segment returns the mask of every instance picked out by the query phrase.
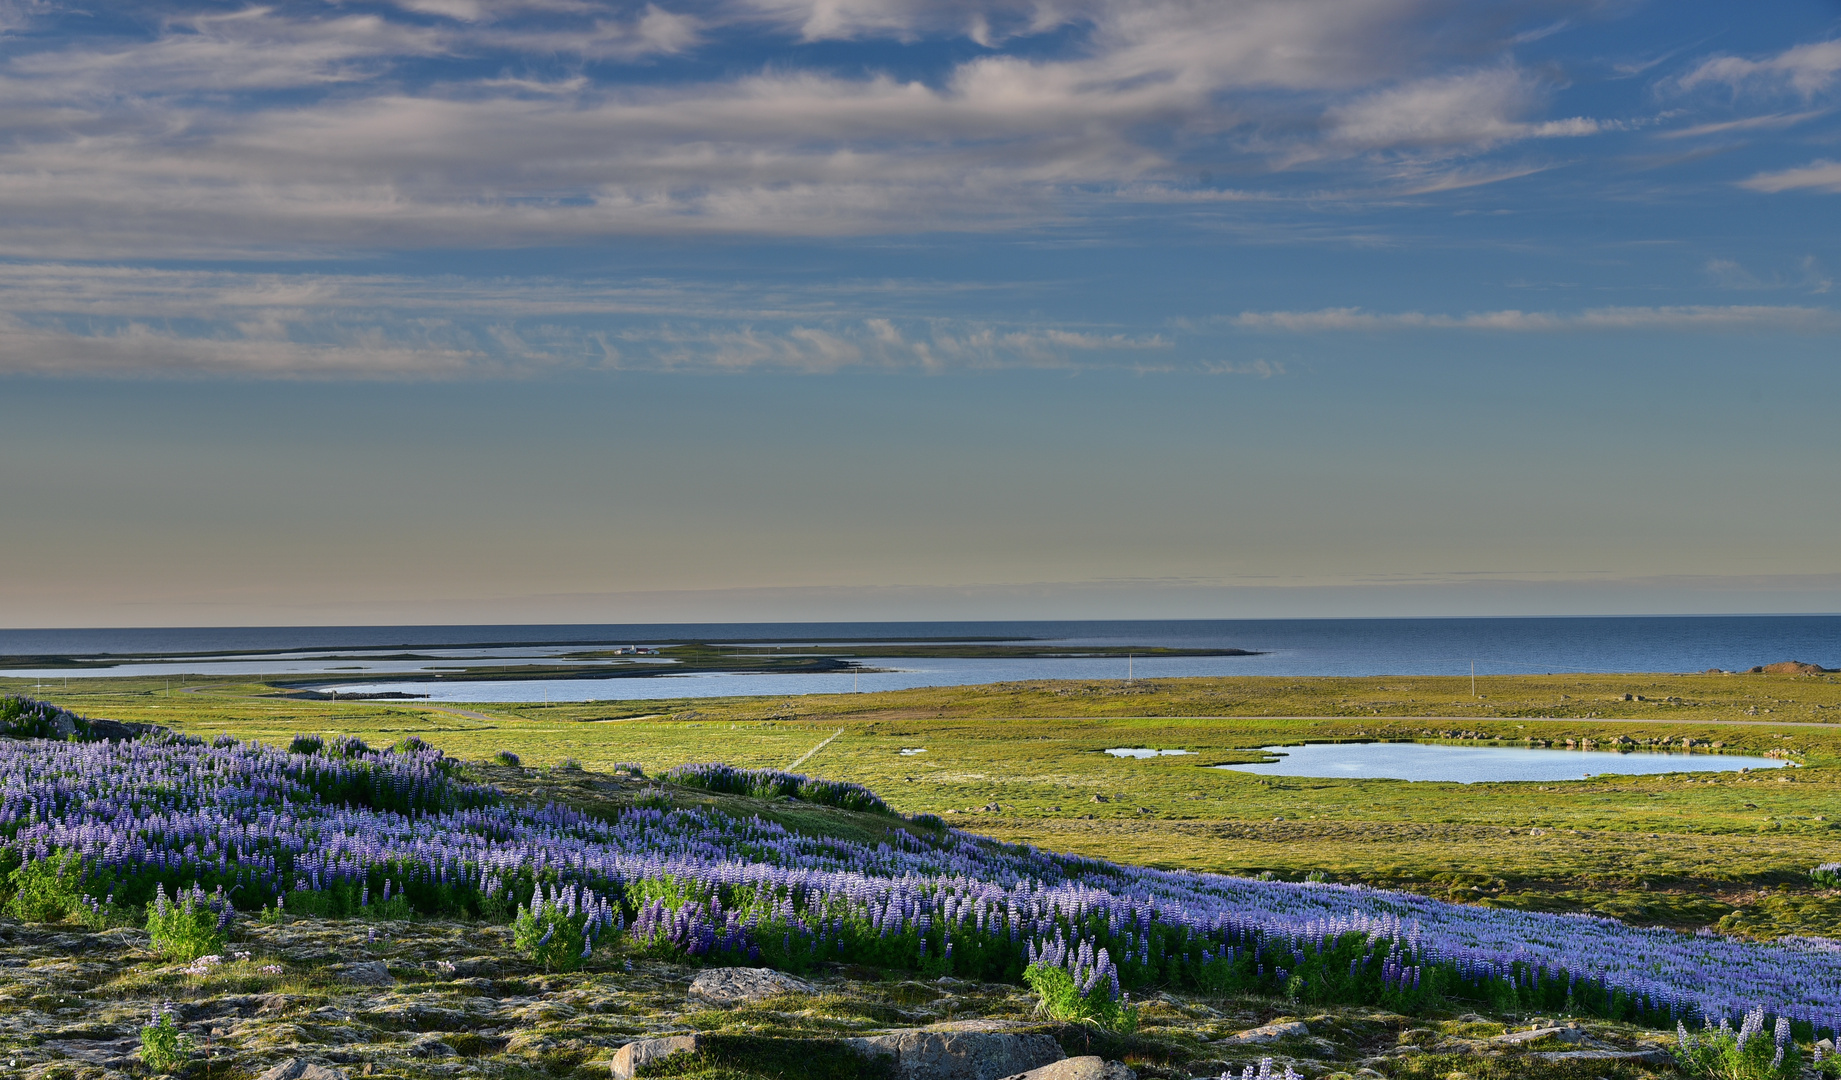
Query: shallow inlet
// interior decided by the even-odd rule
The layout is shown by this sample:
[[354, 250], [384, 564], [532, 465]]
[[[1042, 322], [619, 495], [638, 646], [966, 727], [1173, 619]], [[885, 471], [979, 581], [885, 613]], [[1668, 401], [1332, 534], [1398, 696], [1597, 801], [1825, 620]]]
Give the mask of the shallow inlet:
[[1194, 751], [1174, 749], [1132, 748], [1109, 748], [1103, 752], [1116, 757], [1129, 758], [1150, 758], [1162, 756], [1180, 756], [1196, 754]]
[[1486, 782], [1579, 780], [1591, 775], [1611, 774], [1622, 775], [1783, 768], [1787, 761], [1752, 756], [1672, 752], [1613, 752], [1385, 742], [1317, 743], [1261, 748], [1279, 759], [1272, 762], [1218, 765], [1213, 768], [1264, 775], [1327, 778], [1377, 778], [1465, 783]]

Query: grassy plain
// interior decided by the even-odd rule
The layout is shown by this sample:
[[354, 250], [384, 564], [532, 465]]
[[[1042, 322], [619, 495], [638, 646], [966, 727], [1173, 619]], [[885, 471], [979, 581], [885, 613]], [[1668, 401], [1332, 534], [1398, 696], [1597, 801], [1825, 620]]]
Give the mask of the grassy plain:
[[[38, 695], [88, 715], [157, 722], [195, 733], [284, 742], [298, 731], [356, 734], [376, 744], [415, 734], [459, 757], [478, 759], [509, 749], [534, 766], [575, 759], [592, 771], [632, 760], [653, 771], [692, 760], [787, 768], [824, 742], [799, 771], [867, 784], [900, 810], [938, 812], [965, 829], [1051, 848], [1149, 865], [1298, 878], [1313, 873], [1489, 905], [1599, 912], [1646, 925], [1709, 926], [1746, 934], [1841, 933], [1841, 896], [1809, 885], [1807, 869], [1841, 857], [1841, 679], [1830, 675], [1708, 675], [1484, 677], [1472, 698], [1469, 678], [1282, 679], [1257, 678], [1039, 683], [849, 695], [564, 704], [438, 706], [411, 701], [305, 701], [276, 696], [271, 686], [225, 680], [82, 679], [57, 687], [0, 681], [0, 690]], [[1654, 744], [1694, 740], [1706, 750], [1789, 756], [1801, 769], [1607, 778], [1561, 783], [1455, 784], [1261, 777], [1207, 767], [1252, 759], [1261, 745], [1360, 738], [1574, 742]], [[1195, 750], [1194, 756], [1122, 761], [1099, 752], [1120, 745]]]

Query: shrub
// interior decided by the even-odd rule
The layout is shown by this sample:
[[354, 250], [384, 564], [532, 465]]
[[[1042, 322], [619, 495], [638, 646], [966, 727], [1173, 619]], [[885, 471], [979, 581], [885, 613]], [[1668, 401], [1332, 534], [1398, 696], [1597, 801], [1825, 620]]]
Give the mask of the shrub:
[[177, 901], [169, 901], [163, 883], [157, 883], [154, 900], [149, 905], [147, 925], [154, 947], [169, 957], [189, 962], [205, 955], [221, 953], [234, 917], [234, 910], [221, 888], [214, 894], [207, 894], [195, 884], [191, 890], [180, 890]]
[[1802, 1075], [1801, 1055], [1792, 1038], [1791, 1025], [1787, 1018], [1778, 1018], [1771, 1037], [1764, 1034], [1765, 1012], [1759, 1007], [1746, 1015], [1736, 1032], [1723, 1017], [1717, 1030], [1710, 1025], [1698, 1036], [1689, 1033], [1684, 1023], [1678, 1022], [1676, 1060], [1683, 1072], [1712, 1080], [1794, 1080]]
[[560, 770], [571, 771], [582, 771], [583, 767], [580, 762], [572, 757], [565, 757], [557, 763], [556, 768]]
[[1841, 863], [1825, 863], [1811, 870], [1809, 875], [1813, 883], [1819, 886], [1827, 888], [1841, 888]]
[[25, 922], [58, 923], [69, 917], [101, 917], [101, 904], [82, 892], [83, 872], [81, 859], [74, 853], [66, 853], [23, 863], [7, 876], [10, 896], [5, 905], [6, 913]]
[[521, 766], [521, 759], [517, 754], [507, 750], [502, 750], [494, 754], [492, 760], [501, 765], [515, 767]]
[[1023, 973], [1024, 980], [1038, 996], [1038, 1011], [1063, 1022], [1084, 1024], [1112, 1032], [1128, 1034], [1137, 1029], [1138, 1009], [1130, 1005], [1128, 995], [1114, 996], [1115, 991], [1105, 977], [1090, 978], [1084, 989], [1067, 969], [1061, 966], [1038, 962], [1028, 966]]
[[947, 824], [942, 817], [936, 814], [923, 812], [911, 815], [908, 820], [911, 825], [925, 829], [938, 832], [943, 831], [947, 828]]
[[360, 738], [349, 736], [338, 736], [333, 739], [327, 750], [328, 755], [350, 759], [360, 757], [372, 753], [371, 748]]
[[746, 795], [764, 799], [784, 797], [856, 811], [886, 814], [894, 813], [878, 796], [863, 786], [852, 783], [817, 779], [773, 769], [743, 769], [719, 763], [677, 765], [663, 774], [663, 779], [679, 784], [722, 793]]
[[171, 1003], [154, 1006], [152, 1022], [142, 1027], [140, 1057], [147, 1067], [157, 1073], [175, 1073], [191, 1057], [192, 1039], [180, 1031], [174, 1021], [176, 1009]]
[[436, 748], [418, 736], [410, 735], [397, 742], [392, 749], [396, 752], [405, 754], [412, 753], [433, 751], [439, 754]]
[[318, 754], [322, 752], [325, 745], [324, 741], [320, 736], [312, 734], [297, 734], [292, 739], [289, 746], [289, 752], [296, 754]]
[[591, 891], [574, 886], [547, 891], [539, 885], [529, 906], [519, 909], [513, 924], [515, 946], [547, 970], [575, 970], [592, 954], [598, 936], [604, 940], [620, 928], [624, 920], [607, 900], [597, 899]]
[[645, 775], [643, 765], [636, 762], [620, 762], [612, 765], [612, 772], [619, 774], [624, 774], [633, 779], [643, 779]]

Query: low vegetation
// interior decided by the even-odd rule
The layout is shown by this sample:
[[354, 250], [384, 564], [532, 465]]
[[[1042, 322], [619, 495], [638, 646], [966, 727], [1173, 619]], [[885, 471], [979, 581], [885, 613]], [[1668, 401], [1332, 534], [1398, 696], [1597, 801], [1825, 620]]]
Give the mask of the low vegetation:
[[[1434, 719], [1417, 698], [1421, 716], [1179, 716], [1174, 706], [1241, 686], [1051, 686], [818, 700], [686, 702], [660, 716], [606, 716], [607, 705], [468, 709], [486, 720], [397, 703], [303, 707], [220, 682], [173, 701], [125, 685], [82, 687], [92, 703], [115, 695], [122, 719], [172, 721], [201, 740], [141, 739], [137, 753], [174, 764], [109, 788], [110, 805], [166, 814], [209, 812], [188, 777], [214, 773], [283, 803], [317, 848], [180, 829], [158, 864], [76, 860], [29, 816], [8, 816], [7, 912], [23, 926], [55, 925], [66, 938], [155, 930], [148, 909], [170, 885], [169, 910], [209, 911], [224, 937], [183, 944], [166, 928], [118, 978], [142, 978], [139, 1034], [173, 964], [252, 987], [338, 975], [261, 943], [311, 926], [356, 927], [368, 944], [416, 926], [495, 944], [490, 962], [533, 978], [629, 985], [706, 962], [761, 964], [803, 972], [862, 1015], [837, 1029], [823, 1004], [740, 1010], [749, 1028], [677, 1005], [649, 1031], [685, 1024], [739, 1040], [673, 1065], [674, 1075], [773, 1076], [771, 1039], [819, 1042], [917, 1011], [893, 987], [952, 987], [953, 1011], [1049, 1025], [1070, 1048], [1081, 1039], [1160, 1077], [1258, 1066], [1257, 1053], [1312, 1076], [1364, 1067], [1391, 1076], [1569, 1075], [1562, 1064], [1488, 1042], [1512, 1026], [1555, 1014], [1583, 1018], [1603, 1045], [1654, 1046], [1666, 1035], [1681, 1066], [1706, 1076], [1783, 1076], [1837, 1011], [1825, 1000], [1799, 1015], [1786, 994], [1770, 1013], [1789, 1033], [1739, 1036], [1781, 969], [1794, 982], [1832, 961], [1818, 944], [1746, 945], [1742, 939], [1836, 932], [1830, 770], [1841, 751], [1829, 728], [1746, 715], [1790, 703], [1819, 715], [1841, 691], [1826, 675], [1677, 677], [1754, 686], [1742, 709], [1653, 692], [1653, 676], [1595, 702], [1609, 712], [1663, 704], [1680, 715]], [[1671, 774], [1548, 784], [1437, 785], [1260, 777], [1210, 768], [1298, 738], [1392, 738], [1644, 747], [1771, 753], [1803, 766], [1775, 774]], [[565, 1061], [456, 1029], [447, 1034], [496, 1068], [536, 1067], [561, 1076], [603, 1059], [626, 1035], [607, 1035]], [[1542, 941], [1542, 913], [1586, 910], [1620, 917], [1598, 936], [1497, 967], [1509, 941]], [[1309, 1019], [1312, 1042], [1227, 1054], [1203, 1041], [1289, 1013]], [[871, 893], [825, 875], [886, 871], [971, 874], [975, 889]], [[644, 837], [695, 837], [695, 851], [803, 875], [801, 886], [711, 876], [682, 848]], [[1343, 927], [1329, 920], [1358, 897], [1337, 883], [1399, 886], [1458, 907], [1403, 896]], [[1040, 915], [1007, 880], [1063, 881], [1111, 899], [1077, 912], [1045, 892]], [[122, 775], [90, 749], [63, 744], [64, 777]], [[1189, 756], [1121, 761], [1098, 752], [1114, 745], [1189, 749]], [[1635, 1076], [1673, 1069], [1628, 1059], [1593, 1066], [1592, 1076]], [[442, 820], [490, 841], [429, 844], [428, 823]], [[544, 848], [572, 853], [552, 876], [517, 869]], [[1114, 714], [1053, 715], [1084, 688]], [[388, 822], [392, 814], [423, 821], [413, 859]], [[1178, 870], [1232, 871], [1241, 882], [1224, 891]], [[1385, 915], [1418, 922], [1424, 943], [1380, 927]], [[176, 1033], [208, 1036], [180, 996]], [[1362, 680], [1321, 680], [1318, 706]], [[1713, 928], [1713, 939], [1627, 927]], [[597, 843], [640, 863], [597, 862]], [[1268, 699], [1291, 702], [1301, 692], [1288, 682]], [[1074, 853], [1065, 860], [1002, 840]], [[261, 1059], [243, 1040], [231, 1057]]]

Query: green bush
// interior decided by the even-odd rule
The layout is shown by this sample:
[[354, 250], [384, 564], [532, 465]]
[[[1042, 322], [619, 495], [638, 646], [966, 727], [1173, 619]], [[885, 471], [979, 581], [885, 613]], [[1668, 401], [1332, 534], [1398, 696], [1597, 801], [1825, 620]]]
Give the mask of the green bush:
[[[7, 914], [26, 922], [51, 923], [74, 919], [94, 927], [107, 926], [112, 913], [112, 895], [107, 902], [95, 898], [83, 891], [85, 875], [81, 859], [76, 853], [67, 852], [46, 858], [25, 862], [7, 875], [8, 897], [4, 909]], [[97, 884], [98, 892], [105, 886]]]
[[1129, 1034], [1137, 1028], [1138, 1010], [1125, 998], [1117, 1001], [1111, 996], [1110, 987], [1103, 980], [1083, 995], [1071, 975], [1063, 967], [1037, 963], [1026, 968], [1023, 974], [1024, 981], [1039, 996], [1037, 1010], [1059, 1021], [1087, 1025], [1111, 1032]]
[[515, 767], [521, 766], [521, 759], [517, 754], [508, 750], [502, 750], [494, 754], [492, 760], [501, 765]]
[[1802, 1075], [1801, 1054], [1791, 1036], [1791, 1024], [1786, 1018], [1779, 1018], [1771, 1035], [1764, 1033], [1764, 1010], [1760, 1007], [1746, 1015], [1739, 1029], [1735, 1032], [1723, 1018], [1717, 1030], [1710, 1026], [1697, 1036], [1689, 1033], [1685, 1025], [1678, 1021], [1676, 1059], [1682, 1070], [1690, 1075], [1717, 1080], [1795, 1080]]
[[222, 953], [235, 911], [220, 888], [216, 894], [207, 894], [195, 884], [191, 890], [180, 890], [176, 902], [169, 900], [161, 882], [148, 909], [147, 925], [154, 947], [169, 957], [189, 962], [201, 956]]
[[572, 887], [547, 893], [539, 885], [527, 907], [520, 908], [513, 922], [514, 944], [530, 958], [548, 970], [574, 971], [591, 955], [598, 935], [605, 942], [614, 926], [612, 906], [595, 900], [592, 893]]
[[154, 1008], [152, 1022], [142, 1027], [140, 1055], [142, 1062], [155, 1073], [170, 1073], [178, 1071], [190, 1057], [192, 1049], [192, 1039], [179, 1031], [174, 1019], [176, 1011], [174, 1006], [169, 1003]]

